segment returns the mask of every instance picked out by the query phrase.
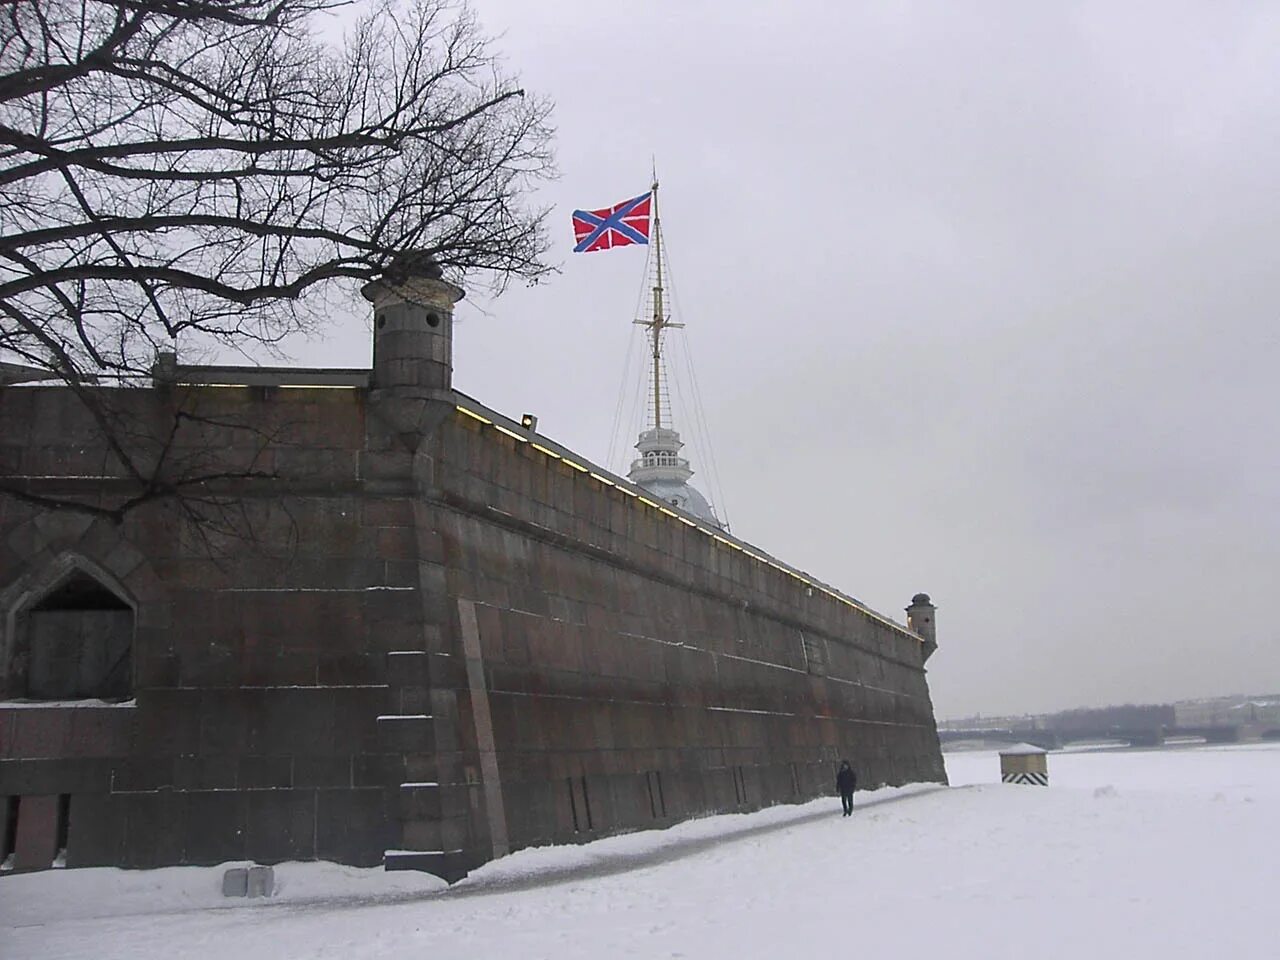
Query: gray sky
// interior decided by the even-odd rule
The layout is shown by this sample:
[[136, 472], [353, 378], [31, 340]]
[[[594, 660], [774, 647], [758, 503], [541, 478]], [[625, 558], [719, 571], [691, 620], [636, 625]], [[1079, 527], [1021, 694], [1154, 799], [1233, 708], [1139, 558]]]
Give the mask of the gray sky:
[[[1280, 565], [1280, 414], [1277, 402], [1280, 192], [1280, 7], [1273, 3], [779, 3], [478, 0], [479, 15], [527, 86], [555, 99], [561, 179], [547, 189], [563, 272], [542, 285], [463, 306], [455, 347], [455, 386], [505, 413], [537, 412], [542, 432], [603, 462], [644, 268], [643, 247], [573, 257], [570, 210], [608, 205], [644, 191], [656, 154], [679, 309], [694, 360], [734, 533], [898, 618], [913, 592], [928, 591], [939, 606], [939, 650], [928, 666], [939, 717], [1280, 690], [1280, 630], [1270, 616]], [[353, 322], [295, 353], [311, 363], [368, 363], [367, 329]]]

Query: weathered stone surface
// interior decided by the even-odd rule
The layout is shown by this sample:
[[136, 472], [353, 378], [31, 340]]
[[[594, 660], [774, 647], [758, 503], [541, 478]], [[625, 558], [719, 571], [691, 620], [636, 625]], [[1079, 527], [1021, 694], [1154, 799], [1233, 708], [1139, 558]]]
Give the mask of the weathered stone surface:
[[[506, 850], [658, 825], [700, 814], [802, 800], [831, 791], [836, 761], [848, 757], [865, 785], [944, 777], [918, 637], [650, 506], [455, 409], [471, 402], [449, 392], [450, 288], [428, 286], [425, 305], [397, 302], [391, 288], [371, 290], [388, 334], [376, 342], [374, 389], [238, 388], [122, 391], [118, 399], [141, 422], [166, 422], [167, 404], [196, 401], [209, 420], [186, 440], [231, 465], [253, 462], [279, 476], [230, 485], [232, 526], [196, 528], [173, 506], [148, 505], [119, 525], [65, 518], [16, 501], [0, 501], [0, 694], [9, 692], [37, 605], [68, 563], [96, 571], [132, 610], [131, 706], [0, 708], [0, 795], [19, 796], [24, 864], [46, 867], [59, 831], [58, 797], [69, 797], [68, 864], [136, 866], [323, 858], [354, 864], [431, 870], [451, 879]], [[55, 387], [0, 388], [0, 475], [99, 476], [110, 459], [74, 399]], [[42, 683], [60, 680], [51, 662]]]

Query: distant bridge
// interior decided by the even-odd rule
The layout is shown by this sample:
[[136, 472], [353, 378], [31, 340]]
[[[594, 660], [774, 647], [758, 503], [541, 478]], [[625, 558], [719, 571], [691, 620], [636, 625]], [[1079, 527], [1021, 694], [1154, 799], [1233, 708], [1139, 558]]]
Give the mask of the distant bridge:
[[1120, 741], [1134, 747], [1161, 746], [1167, 739], [1202, 738], [1209, 743], [1235, 743], [1247, 740], [1277, 736], [1277, 731], [1264, 730], [1254, 723], [1203, 726], [1101, 727], [1092, 729], [1016, 728], [940, 729], [939, 738], [943, 744], [964, 741], [982, 740], [1015, 743], [1027, 743], [1048, 750], [1055, 750], [1074, 742]]

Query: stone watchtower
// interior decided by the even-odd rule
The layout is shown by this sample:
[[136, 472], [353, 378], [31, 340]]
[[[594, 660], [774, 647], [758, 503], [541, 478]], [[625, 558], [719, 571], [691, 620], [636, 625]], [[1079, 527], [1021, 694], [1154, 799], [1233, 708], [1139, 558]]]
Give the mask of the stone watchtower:
[[466, 771], [481, 766], [476, 754], [463, 754], [458, 697], [467, 698], [466, 680], [456, 672], [465, 657], [450, 615], [439, 514], [433, 505], [441, 425], [456, 408], [451, 386], [453, 306], [465, 295], [461, 288], [442, 279], [441, 267], [425, 254], [409, 253], [396, 258], [382, 277], [363, 286], [362, 295], [373, 304], [373, 366], [361, 472], [379, 516], [400, 526], [399, 557], [387, 565], [411, 571], [400, 591], [381, 608], [399, 628], [385, 653], [388, 696], [377, 717], [379, 752], [390, 759], [390, 833], [383, 863], [389, 869], [423, 869], [451, 880], [464, 876], [476, 841], [469, 811], [476, 790]]
[[923, 639], [923, 659], [927, 660], [937, 648], [935, 616], [936, 607], [932, 603], [928, 594], [920, 593], [913, 596], [911, 605], [906, 608], [908, 627]]
[[461, 288], [442, 279], [442, 269], [428, 255], [411, 253], [396, 258], [383, 277], [364, 285], [362, 293], [374, 306], [373, 389], [391, 391], [402, 396], [443, 399], [451, 389], [453, 307], [465, 294]]

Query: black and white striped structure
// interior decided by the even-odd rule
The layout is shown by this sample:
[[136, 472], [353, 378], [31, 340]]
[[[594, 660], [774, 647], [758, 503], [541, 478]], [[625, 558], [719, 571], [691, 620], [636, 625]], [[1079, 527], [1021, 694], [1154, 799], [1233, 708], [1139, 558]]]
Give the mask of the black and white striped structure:
[[1046, 750], [1029, 744], [1019, 744], [1000, 752], [1002, 782], [1008, 783], [1029, 784], [1048, 786], [1047, 759]]

